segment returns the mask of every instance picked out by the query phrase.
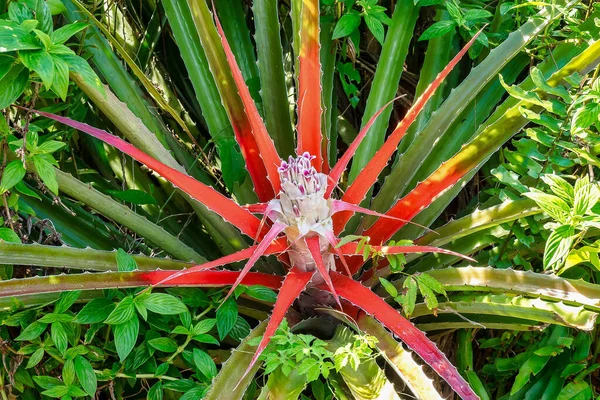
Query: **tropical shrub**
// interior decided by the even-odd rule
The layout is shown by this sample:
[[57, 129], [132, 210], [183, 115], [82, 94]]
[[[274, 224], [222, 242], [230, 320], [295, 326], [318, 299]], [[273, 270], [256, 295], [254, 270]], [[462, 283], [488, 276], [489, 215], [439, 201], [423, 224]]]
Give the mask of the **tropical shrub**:
[[[597, 314], [598, 290], [589, 272], [598, 262], [593, 237], [599, 193], [593, 174], [598, 115], [596, 74], [599, 30], [594, 4], [583, 6], [574, 1], [542, 6], [538, 12], [529, 4], [501, 3], [489, 9], [476, 4], [398, 1], [390, 17], [375, 1], [255, 1], [250, 14], [244, 4], [164, 1], [160, 4], [81, 4], [77, 0], [53, 1], [10, 1], [0, 23], [0, 105], [7, 108], [2, 125], [4, 227], [0, 229], [0, 263], [29, 266], [29, 270], [4, 266], [1, 280], [2, 332], [10, 359], [1, 374], [5, 396], [78, 398], [104, 392], [116, 399], [146, 392], [148, 398], [349, 398], [396, 398], [399, 390], [374, 358], [381, 353], [417, 398], [441, 398], [440, 390], [385, 328], [416, 353], [462, 398], [530, 398], [536, 393], [591, 395], [588, 334], [571, 329], [593, 330]], [[413, 101], [398, 124], [387, 130], [411, 43], [418, 48], [427, 40], [427, 47]], [[447, 222], [440, 214], [456, 205], [462, 189], [481, 169], [499, 182], [470, 198], [459, 218]], [[457, 369], [423, 332], [458, 329]], [[355, 67], [377, 42], [383, 46], [367, 97], [356, 86], [364, 79]], [[476, 365], [473, 358], [474, 327], [505, 330], [503, 337], [481, 337], [481, 348], [495, 349], [490, 365]], [[437, 6], [436, 22], [412, 41], [421, 8]], [[559, 375], [561, 384], [545, 387], [565, 358], [574, 361]], [[513, 345], [523, 350], [514, 360], [502, 356]], [[540, 329], [551, 324], [555, 326], [522, 338], [518, 331]], [[363, 118], [357, 133], [351, 126], [355, 112]], [[496, 374], [497, 390], [481, 378]], [[346, 103], [351, 111], [344, 120], [337, 115]], [[264, 361], [265, 382], [254, 378]], [[55, 274], [53, 267], [86, 271]], [[529, 258], [518, 253], [523, 245], [532, 251]], [[572, 186], [565, 178], [582, 176]], [[113, 130], [126, 140], [95, 127]]]

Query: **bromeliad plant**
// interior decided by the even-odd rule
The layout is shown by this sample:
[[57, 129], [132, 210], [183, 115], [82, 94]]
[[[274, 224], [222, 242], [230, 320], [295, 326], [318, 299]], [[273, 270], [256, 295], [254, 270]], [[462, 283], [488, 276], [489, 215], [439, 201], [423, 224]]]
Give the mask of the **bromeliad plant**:
[[[281, 50], [277, 14], [276, 1], [254, 1], [254, 18], [266, 22], [255, 26], [262, 81], [260, 94], [252, 83], [252, 63], [245, 62], [237, 40], [230, 34], [234, 18], [228, 2], [216, 2], [222, 20], [212, 16], [205, 1], [182, 2], [166, 0], [162, 2], [178, 45], [195, 86], [203, 117], [221, 160], [223, 182], [234, 199], [209, 186], [211, 179], [194, 179], [194, 163], [186, 163], [185, 153], [140, 96], [126, 96], [138, 92], [108, 41], [160, 107], [172, 116], [176, 133], [193, 131], [146, 77], [149, 56], [141, 51], [134, 58], [115, 36], [120, 29], [109, 29], [77, 0], [63, 0], [70, 22], [87, 15], [93, 34], [85, 36], [86, 50], [94, 53], [91, 61], [111, 85], [103, 90], [75, 64], [69, 64], [66, 74], [130, 142], [69, 118], [42, 111], [35, 112], [89, 134], [131, 156], [175, 186], [198, 215], [207, 233], [227, 256], [208, 262], [165, 230], [52, 166], [39, 176], [55, 194], [59, 190], [93, 208], [181, 260], [195, 260], [198, 265], [182, 271], [155, 270], [158, 266], [173, 269], [183, 264], [159, 258], [138, 258], [139, 271], [118, 252], [119, 272], [66, 276], [0, 282], [0, 297], [32, 295], [32, 301], [42, 301], [39, 293], [74, 290], [171, 286], [232, 287], [228, 294], [251, 290], [238, 285], [262, 285], [279, 291], [271, 317], [252, 332], [257, 349], [244, 342], [221, 369], [221, 376], [213, 382], [212, 399], [226, 393], [237, 399], [258, 368], [257, 361], [286, 315], [297, 327], [298, 314], [329, 313], [344, 319], [377, 338], [379, 347], [402, 373], [417, 370], [412, 362], [397, 356], [403, 350], [376, 319], [430, 364], [463, 398], [477, 398], [465, 380], [426, 336], [366, 286], [425, 251], [454, 259], [478, 250], [472, 237], [506, 222], [542, 212], [530, 200], [496, 205], [450, 223], [418, 239], [415, 245], [388, 241], [418, 237], [493, 153], [528, 123], [525, 110], [534, 110], [553, 92], [545, 90], [535, 102], [520, 97], [508, 99], [486, 120], [506, 92], [496, 79], [499, 71], [510, 85], [530, 61], [518, 55], [530, 42], [544, 49], [547, 42], [536, 37], [551, 30], [556, 19], [578, 1], [559, 2], [520, 27], [478, 64], [442, 105], [441, 84], [476, 38], [462, 31], [472, 40], [452, 59], [452, 38], [432, 37], [414, 104], [400, 123], [386, 138], [390, 102], [395, 96], [405, 54], [420, 6], [400, 0], [385, 38], [379, 66], [366, 107], [363, 126], [339, 160], [331, 122], [334, 103], [331, 97], [335, 58], [319, 58], [332, 49], [331, 21], [323, 20], [320, 32], [318, 0], [292, 1], [293, 51], [297, 56], [297, 139], [293, 137], [283, 68], [271, 55]], [[407, 316], [455, 312], [491, 315], [507, 315], [502, 330], [551, 323], [590, 330], [597, 314], [594, 289], [582, 298], [579, 284], [531, 273], [467, 267], [410, 276], [404, 281], [385, 281], [384, 288], [401, 303]], [[597, 64], [599, 27], [583, 24], [570, 31], [586, 32], [586, 42], [577, 38], [561, 43], [533, 81], [552, 88], [574, 73], [586, 73]], [[21, 247], [0, 242], [2, 262], [106, 270], [106, 260], [96, 252], [62, 248]], [[39, 66], [23, 69], [19, 58], [50, 53], [56, 46], [40, 42], [37, 31], [18, 32], [21, 38], [4, 49], [3, 66], [24, 75], [16, 89], [12, 84], [0, 89], [0, 96], [18, 97], [31, 70], [38, 89]], [[156, 293], [133, 296], [133, 291], [115, 308], [136, 315], [125, 322], [108, 317], [115, 327], [115, 338], [135, 328], [136, 335], [127, 348], [117, 344], [119, 359], [123, 363], [135, 345], [139, 326], [136, 312], [145, 318]], [[169, 367], [180, 353], [207, 367], [209, 379], [217, 372], [206, 353], [183, 351], [191, 339], [212, 329], [204, 320], [193, 326], [190, 320], [172, 333], [189, 337], [180, 348], [172, 338], [151, 339], [173, 355], [162, 365]], [[24, 176], [32, 155], [30, 147], [20, 145], [12, 163], [19, 174], [13, 188]], [[495, 291], [506, 295], [449, 296], [439, 305], [434, 295], [463, 287], [468, 291]], [[281, 276], [249, 271], [272, 261], [261, 257], [275, 255], [287, 272]], [[433, 399], [431, 383], [422, 385], [412, 376], [413, 394]], [[448, 251], [435, 246], [454, 246], [457, 239], [465, 239], [467, 251]], [[472, 326], [470, 320], [458, 320], [442, 324], [445, 328]], [[242, 271], [215, 269], [248, 259]], [[217, 312], [217, 319], [236, 303], [230, 297]], [[358, 34], [341, 40], [343, 49], [351, 48]], [[0, 35], [11, 35], [12, 23], [0, 25]], [[415, 304], [418, 286], [428, 307]], [[233, 127], [230, 138], [223, 131], [222, 117]], [[163, 314], [184, 312], [182, 307], [161, 308]], [[528, 79], [519, 86], [525, 92], [535, 89]], [[29, 0], [12, 4], [44, 5], [42, 0]], [[506, 13], [499, 12], [492, 26], [499, 27]], [[80, 107], [72, 107], [70, 115], [82, 120]], [[245, 166], [254, 190], [244, 186]], [[189, 176], [165, 147], [190, 169]], [[368, 256], [375, 256], [366, 269], [359, 275]], [[352, 214], [366, 214], [360, 225]], [[373, 361], [364, 367], [382, 372]], [[159, 381], [148, 394], [162, 390]], [[245, 249], [245, 238], [256, 243]], [[42, 13], [22, 14], [42, 19]], [[8, 127], [0, 126], [0, 133], [8, 135]], [[395, 152], [398, 160], [387, 169]], [[466, 374], [471, 385], [477, 376]], [[50, 316], [43, 321], [70, 317]], [[48, 124], [43, 118], [31, 124]], [[109, 299], [97, 299], [99, 303], [112, 303]], [[34, 112], [26, 110], [26, 122]], [[259, 320], [267, 317], [253, 312]]]
[[[427, 362], [464, 399], [478, 398], [464, 379], [431, 340], [383, 300], [351, 277], [358, 271], [359, 263], [348, 263], [345, 258], [356, 255], [356, 242], [338, 246], [338, 235], [354, 212], [376, 216], [395, 223], [396, 231], [409, 220], [372, 211], [359, 205], [395, 151], [400, 141], [423, 107], [475, 40], [476, 36], [456, 55], [414, 104], [372, 160], [338, 200], [332, 196], [347, 166], [375, 120], [385, 107], [374, 114], [333, 168], [328, 169], [327, 142], [323, 137], [320, 122], [322, 117], [320, 83], [318, 1], [304, 1], [302, 9], [301, 48], [299, 60], [298, 91], [298, 114], [296, 155], [282, 160], [259, 114], [216, 14], [215, 22], [238, 91], [246, 113], [247, 125], [235, 132], [256, 192], [262, 203], [241, 206], [210, 187], [162, 163], [121, 139], [106, 132], [64, 117], [41, 111], [34, 112], [89, 134], [115, 147], [148, 167], [235, 226], [243, 233], [256, 240], [258, 244], [210, 262], [177, 272], [144, 274], [140, 279], [153, 286], [168, 284], [186, 284], [190, 277], [207, 285], [233, 284], [226, 299], [252, 275], [250, 271], [261, 256], [275, 254], [290, 268], [284, 279], [268, 325], [261, 341], [246, 371], [250, 372], [291, 306], [304, 290], [310, 294], [312, 304], [300, 304], [301, 307], [335, 305], [344, 310], [342, 299], [374, 316]], [[461, 255], [444, 249], [428, 246], [382, 246], [387, 237], [377, 235], [376, 227], [372, 236], [383, 244], [371, 248], [384, 255], [430, 252]], [[453, 182], [449, 176], [445, 185], [424, 195], [414, 213], [426, 206], [446, 187]], [[215, 268], [248, 259], [240, 272], [210, 271]], [[255, 276], [255, 283], [270, 287], [273, 280]], [[261, 220], [252, 214], [264, 215]]]

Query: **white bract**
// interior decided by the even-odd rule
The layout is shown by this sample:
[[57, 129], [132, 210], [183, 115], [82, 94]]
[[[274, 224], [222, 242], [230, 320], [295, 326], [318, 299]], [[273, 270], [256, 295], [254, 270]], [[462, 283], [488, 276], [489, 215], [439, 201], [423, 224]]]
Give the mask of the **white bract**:
[[267, 215], [272, 221], [286, 225], [284, 231], [290, 245], [290, 257], [293, 264], [304, 270], [315, 270], [315, 264], [303, 238], [319, 235], [320, 246], [323, 259], [327, 269], [335, 269], [334, 257], [329, 251], [328, 234], [333, 234], [333, 222], [331, 217], [333, 212], [332, 199], [324, 199], [328, 183], [326, 174], [317, 172], [315, 168], [311, 166], [311, 162], [315, 157], [306, 152], [297, 158], [289, 157], [288, 161], [283, 161], [278, 169], [281, 181], [281, 191], [278, 198], [269, 202]]

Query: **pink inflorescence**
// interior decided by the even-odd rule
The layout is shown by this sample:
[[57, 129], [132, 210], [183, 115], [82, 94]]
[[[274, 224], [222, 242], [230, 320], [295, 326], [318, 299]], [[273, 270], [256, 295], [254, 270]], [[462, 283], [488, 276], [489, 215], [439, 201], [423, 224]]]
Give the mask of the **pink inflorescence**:
[[311, 161], [316, 158], [316, 157], [306, 152], [297, 158], [289, 157], [287, 162], [283, 161], [281, 165], [278, 169], [282, 182], [288, 182], [293, 184], [299, 190], [302, 195], [309, 195], [320, 192], [323, 188], [322, 181], [319, 174], [314, 167], [311, 166]]

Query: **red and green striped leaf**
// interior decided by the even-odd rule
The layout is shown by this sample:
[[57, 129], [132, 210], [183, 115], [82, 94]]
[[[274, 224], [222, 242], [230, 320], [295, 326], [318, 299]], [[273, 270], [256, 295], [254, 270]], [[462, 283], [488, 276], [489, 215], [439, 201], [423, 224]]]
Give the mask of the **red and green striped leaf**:
[[[163, 270], [154, 271], [140, 271], [70, 274], [56, 275], [0, 281], [0, 298], [24, 296], [45, 293], [53, 293], [76, 290], [96, 290], [116, 288], [133, 288], [153, 285], [172, 275], [173, 271]], [[189, 287], [219, 287], [232, 285], [241, 274], [236, 271], [220, 271], [206, 270], [185, 276], [178, 277], [161, 286], [172, 287], [178, 286]], [[261, 273], [251, 272], [240, 282], [245, 285], [262, 285], [275, 290], [279, 290], [283, 277]]]
[[175, 186], [197, 200], [235, 226], [248, 236], [255, 237], [259, 234], [260, 220], [235, 202], [212, 188], [179, 171], [168, 166], [153, 158], [120, 138], [102, 130], [69, 118], [45, 112], [33, 110], [34, 112], [86, 133], [114, 147], [150, 168], [166, 179]]
[[[261, 255], [268, 255], [285, 251], [286, 247], [285, 240], [280, 240], [272, 243], [268, 242], [267, 241], [265, 249], [261, 249], [260, 246], [255, 245], [237, 252], [203, 264], [197, 265], [187, 269], [174, 272], [168, 277], [163, 280], [152, 285], [153, 286], [159, 286], [179, 277], [197, 273], [202, 271], [237, 262], [253, 257], [261, 251], [263, 252], [255, 258], [257, 258]], [[244, 279], [241, 274], [239, 280]]]
[[192, 13], [192, 17], [216, 84], [230, 121], [232, 125], [236, 139], [246, 163], [247, 170], [253, 182], [255, 191], [260, 201], [264, 202], [272, 199], [276, 196], [273, 187], [268, 178], [266, 167], [260, 155], [260, 149], [252, 131], [252, 127], [239, 94], [223, 49], [219, 35], [214, 25], [211, 14], [205, 1], [196, 1], [188, 0], [187, 3]]
[[[415, 120], [428, 101], [447, 76], [465, 54], [476, 39], [481, 31], [475, 35], [444, 69], [440, 72], [436, 78], [416, 101], [409, 110], [406, 115], [367, 165], [361, 171], [342, 197], [343, 201], [354, 204], [358, 204], [362, 201], [372, 185], [375, 183], [380, 173], [384, 169], [391, 157], [397, 149], [398, 145], [410, 126]], [[334, 216], [335, 232], [341, 232], [352, 215], [352, 212], [345, 212]]]
[[269, 179], [276, 195], [280, 190], [280, 180], [277, 168], [281, 165], [282, 160], [278, 154], [273, 141], [269, 135], [265, 125], [252, 98], [243, 76], [228, 42], [216, 12], [214, 12], [215, 23], [225, 52], [226, 58], [230, 68], [251, 128], [260, 153], [259, 155], [262, 159], [266, 168], [268, 179]]
[[320, 172], [326, 160], [322, 150], [322, 144], [323, 138], [321, 128], [321, 76], [319, 30], [319, 0], [297, 0], [302, 1], [300, 35], [299, 74], [298, 79], [298, 103], [297, 107], [298, 119], [297, 129], [298, 133], [297, 155], [307, 152], [317, 157], [313, 160], [313, 166]]
[[[338, 294], [374, 317], [397, 336], [410, 348], [416, 353], [442, 377], [462, 399], [471, 400], [478, 400], [479, 398], [473, 391], [468, 384], [446, 357], [426, 335], [401, 315], [392, 307], [368, 288], [355, 281], [336, 272], [331, 272], [332, 280]], [[323, 289], [327, 290], [326, 285], [320, 285]]]

